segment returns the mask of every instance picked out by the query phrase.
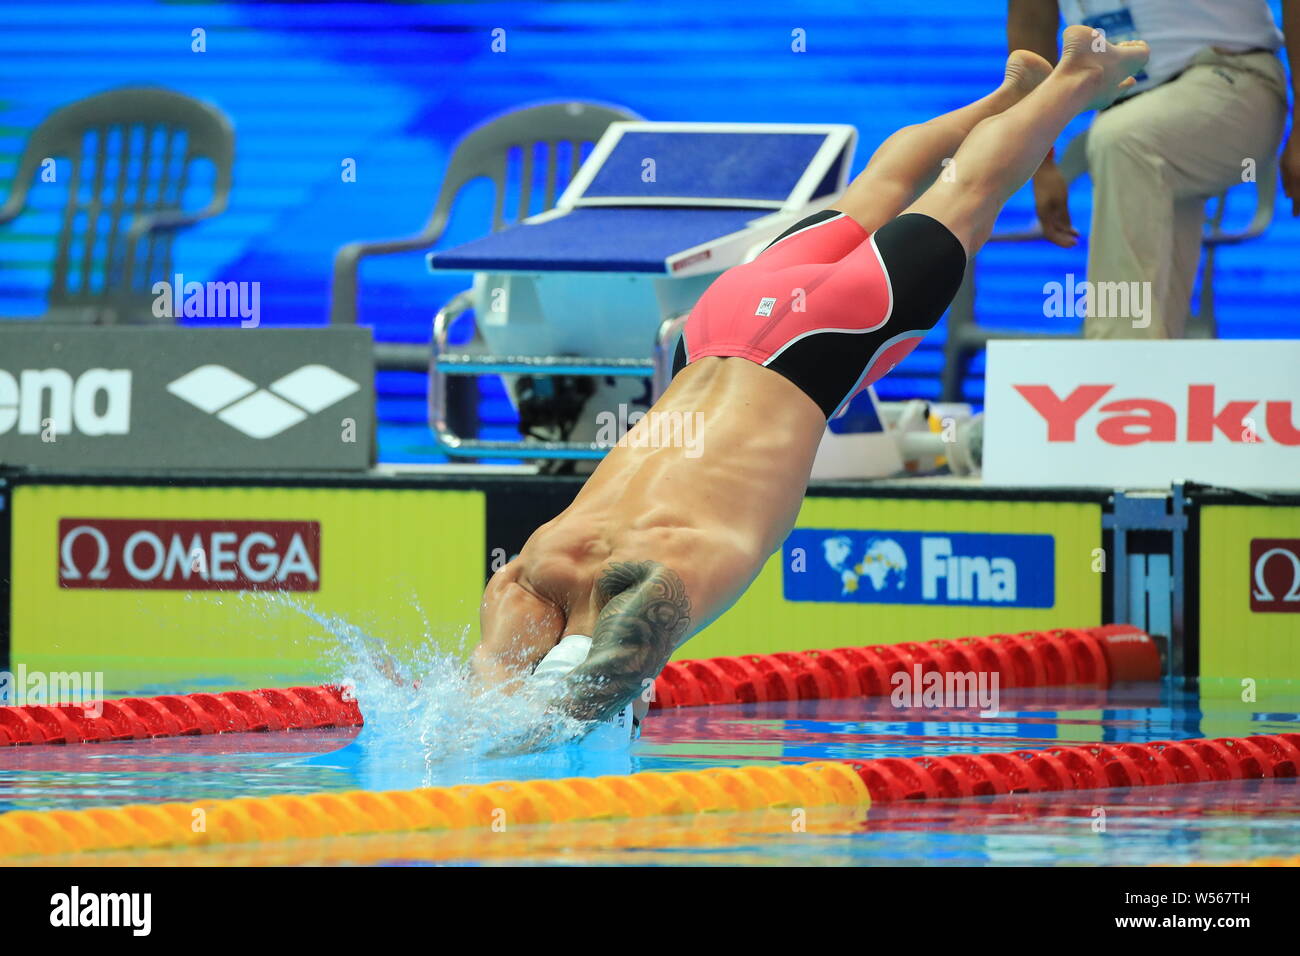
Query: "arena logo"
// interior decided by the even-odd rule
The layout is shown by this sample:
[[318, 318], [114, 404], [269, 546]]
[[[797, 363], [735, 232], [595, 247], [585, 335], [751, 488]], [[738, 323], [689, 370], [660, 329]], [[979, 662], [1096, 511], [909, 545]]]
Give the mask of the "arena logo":
[[1250, 606], [1254, 613], [1300, 613], [1300, 539], [1252, 539], [1250, 546], [1251, 587]]
[[[1293, 400], [1254, 399], [1218, 401], [1214, 384], [1188, 385], [1183, 417], [1186, 422], [1182, 440], [1191, 443], [1209, 443], [1221, 437], [1236, 443], [1255, 443], [1270, 440], [1284, 446], [1300, 446], [1300, 429], [1293, 419]], [[1109, 445], [1128, 446], [1151, 442], [1173, 443], [1179, 440], [1179, 410], [1169, 403], [1150, 398], [1124, 398], [1101, 406], [1095, 411], [1110, 416], [1097, 421], [1095, 428], [1097, 438]], [[1048, 384], [1021, 384], [1012, 386], [1047, 424], [1047, 442], [1052, 443], [1075, 443], [1080, 423], [1115, 386], [1104, 384], [1081, 384], [1062, 398]], [[1253, 414], [1262, 401], [1264, 406], [1264, 432], [1259, 431], [1258, 420]]]
[[1055, 541], [1051, 535], [1015, 534], [938, 533], [909, 531], [847, 531], [799, 528], [793, 531], [784, 545], [784, 593], [786, 600], [819, 602], [1030, 607], [1054, 606]]
[[315, 364], [304, 365], [272, 382], [267, 388], [259, 388], [252, 382], [223, 365], [207, 364], [195, 368], [166, 385], [167, 391], [248, 436], [259, 440], [273, 437], [357, 392], [361, 388], [356, 382], [325, 365]]
[[321, 576], [321, 527], [316, 521], [181, 520], [64, 518], [59, 521], [59, 587], [71, 589], [144, 589], [248, 591], [319, 591]]
[[63, 435], [77, 433], [89, 436], [124, 435], [130, 431], [132, 372], [128, 369], [90, 368], [76, 376], [61, 368], [21, 369], [17, 376], [0, 369], [0, 435], [17, 428], [18, 434], [50, 436], [45, 440], [54, 440]]

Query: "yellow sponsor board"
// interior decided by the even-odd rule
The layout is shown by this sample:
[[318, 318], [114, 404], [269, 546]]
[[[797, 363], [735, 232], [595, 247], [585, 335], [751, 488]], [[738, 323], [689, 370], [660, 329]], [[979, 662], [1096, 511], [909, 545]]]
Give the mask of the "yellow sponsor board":
[[[131, 690], [156, 682], [192, 690], [318, 682], [341, 677], [338, 628], [311, 615], [334, 619], [383, 641], [398, 656], [427, 641], [458, 652], [477, 617], [484, 569], [484, 494], [478, 491], [317, 487], [229, 487], [99, 486], [22, 484], [15, 488], [12, 503], [11, 663], [40, 671], [103, 671], [106, 689]], [[270, 579], [249, 587], [204, 584], [204, 577]], [[276, 590], [297, 580], [300, 590]], [[184, 564], [166, 549], [183, 553]]]
[[1200, 517], [1199, 618], [1200, 673], [1204, 692], [1238, 698], [1244, 692], [1257, 695], [1253, 703], [1259, 711], [1270, 709], [1258, 695], [1267, 682], [1276, 690], [1279, 682], [1300, 681], [1300, 507], [1204, 505]]
[[[993, 599], [962, 604], [918, 599], [917, 603], [874, 603], [865, 584], [857, 599], [786, 600], [785, 579], [787, 574], [835, 575], [820, 547], [808, 550], [802, 572], [789, 567], [788, 545], [771, 558], [738, 604], [679, 650], [677, 659], [901, 642], [1052, 628], [1094, 626], [1102, 623], [1101, 505], [1093, 502], [1068, 502], [859, 498], [810, 496], [804, 501], [792, 539], [800, 529], [824, 529], [830, 537], [843, 533], [859, 542], [865, 532], [910, 543], [930, 531], [940, 539], [965, 534], [988, 536], [1039, 536], [1038, 550], [1049, 555], [1043, 567], [1050, 569], [1050, 597], [1038, 606], [1011, 606], [1014, 602]], [[923, 570], [919, 553], [908, 543], [906, 575], [912, 576], [911, 588], [918, 588]], [[1030, 578], [1047, 579], [1040, 569], [1023, 560], [1016, 562], [1022, 589]]]

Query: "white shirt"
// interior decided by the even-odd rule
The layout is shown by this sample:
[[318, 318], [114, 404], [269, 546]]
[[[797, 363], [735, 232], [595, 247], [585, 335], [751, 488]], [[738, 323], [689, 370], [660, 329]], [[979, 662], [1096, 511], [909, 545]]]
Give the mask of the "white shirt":
[[1173, 77], [1186, 68], [1199, 51], [1211, 46], [1235, 52], [1257, 49], [1278, 50], [1284, 41], [1266, 0], [1059, 0], [1061, 15], [1067, 24], [1106, 25], [1107, 38], [1116, 42], [1127, 39], [1142, 39], [1152, 47], [1150, 60], [1134, 92], [1148, 89]]

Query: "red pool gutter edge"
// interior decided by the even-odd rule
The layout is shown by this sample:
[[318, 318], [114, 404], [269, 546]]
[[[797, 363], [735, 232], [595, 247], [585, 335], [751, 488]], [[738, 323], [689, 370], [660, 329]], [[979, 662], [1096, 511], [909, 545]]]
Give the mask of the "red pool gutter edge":
[[[1119, 681], [1154, 680], [1161, 676], [1160, 650], [1153, 638], [1128, 624], [1082, 629], [1068, 629], [913, 643], [725, 657], [669, 663], [656, 681], [652, 709], [767, 701], [810, 700], [889, 696], [894, 674], [998, 673], [1000, 687], [1109, 686]], [[0, 746], [83, 743], [212, 734], [362, 726], [363, 719], [357, 704], [342, 687], [324, 686], [135, 698], [101, 702], [90, 709], [76, 704], [0, 706]]]

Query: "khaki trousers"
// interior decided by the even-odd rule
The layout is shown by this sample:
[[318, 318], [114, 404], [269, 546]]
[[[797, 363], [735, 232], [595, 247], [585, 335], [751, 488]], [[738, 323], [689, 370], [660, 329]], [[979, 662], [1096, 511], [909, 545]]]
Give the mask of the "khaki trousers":
[[[1206, 200], [1247, 179], [1246, 173], [1265, 166], [1278, 150], [1287, 108], [1285, 73], [1277, 56], [1267, 52], [1227, 54], [1207, 48], [1175, 79], [1098, 114], [1088, 133], [1087, 155], [1093, 187], [1093, 207], [1087, 274], [1093, 290], [1084, 332], [1087, 338], [1182, 338], [1199, 262]], [[1140, 308], [1109, 309], [1101, 289], [1122, 288]]]

